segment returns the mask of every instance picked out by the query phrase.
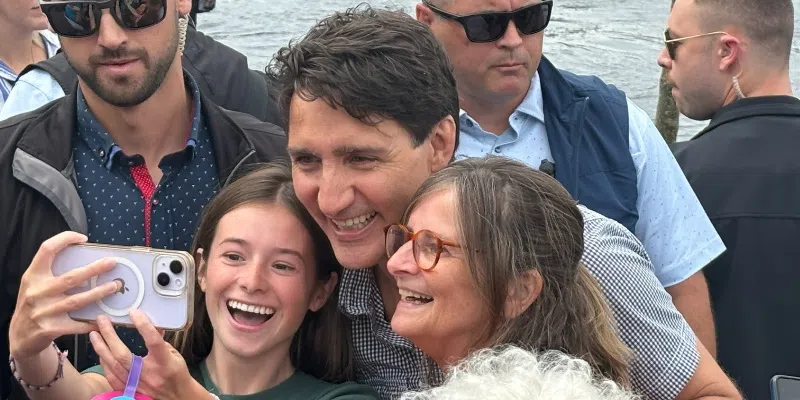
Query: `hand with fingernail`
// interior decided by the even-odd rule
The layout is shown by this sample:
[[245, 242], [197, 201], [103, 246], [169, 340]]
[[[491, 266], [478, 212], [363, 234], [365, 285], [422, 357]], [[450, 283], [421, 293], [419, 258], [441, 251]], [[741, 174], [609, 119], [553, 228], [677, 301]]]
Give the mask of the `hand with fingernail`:
[[111, 259], [102, 259], [57, 277], [52, 274], [51, 267], [56, 254], [70, 245], [86, 242], [86, 236], [73, 232], [64, 232], [49, 239], [41, 245], [32, 262], [22, 277], [15, 310], [10, 323], [9, 336], [11, 356], [18, 360], [35, 356], [49, 347], [54, 339], [66, 335], [87, 333], [95, 329], [92, 323], [75, 321], [68, 316], [69, 312], [74, 311], [114, 293], [118, 290], [119, 282], [109, 282], [84, 292], [70, 295], [67, 291], [94, 277], [111, 270], [117, 264]]
[[[208, 393], [191, 375], [184, 359], [178, 351], [163, 339], [163, 332], [155, 328], [149, 318], [141, 311], [135, 309], [130, 311], [131, 320], [146, 344], [148, 351], [143, 360], [142, 370], [136, 391], [154, 399], [163, 400], [195, 398], [206, 398]], [[133, 354], [118, 336], [109, 318], [100, 315], [97, 320], [98, 331], [90, 333], [90, 340], [95, 351], [99, 356], [105, 377], [113, 390], [121, 390], [125, 388], [130, 369]]]
[[68, 314], [118, 291], [120, 282], [112, 281], [81, 293], [71, 294], [67, 292], [94, 277], [109, 271], [117, 264], [113, 259], [102, 259], [55, 277], [51, 270], [55, 256], [69, 245], [87, 242], [87, 236], [73, 232], [64, 232], [44, 241], [21, 279], [16, 307], [11, 319], [8, 333], [10, 354], [13, 361], [17, 380], [27, 385], [25, 389], [31, 399], [74, 398], [89, 398], [93, 394], [103, 391], [108, 385], [90, 378], [84, 379], [54, 347], [53, 341], [60, 336], [88, 333], [96, 329], [93, 323], [72, 320]]

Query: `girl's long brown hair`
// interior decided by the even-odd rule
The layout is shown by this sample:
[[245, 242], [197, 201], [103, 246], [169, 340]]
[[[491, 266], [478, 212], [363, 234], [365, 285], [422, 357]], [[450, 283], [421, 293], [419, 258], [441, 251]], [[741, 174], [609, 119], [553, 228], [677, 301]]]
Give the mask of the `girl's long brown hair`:
[[[491, 347], [507, 343], [537, 351], [558, 350], [585, 359], [596, 372], [630, 388], [628, 368], [630, 350], [619, 340], [611, 312], [597, 282], [581, 262], [584, 246], [582, 214], [577, 205], [563, 186], [546, 174], [504, 157], [489, 156], [458, 161], [431, 176], [416, 193], [404, 217], [404, 222], [419, 203], [431, 194], [450, 189], [455, 195], [456, 223], [460, 241], [476, 292], [484, 301], [492, 316], [484, 328], [483, 338], [474, 347]], [[536, 270], [544, 282], [541, 292], [530, 307], [515, 318], [506, 318], [504, 309], [509, 289], [519, 282], [515, 277], [528, 270]]]
[[[328, 239], [297, 198], [292, 185], [290, 167], [283, 162], [257, 166], [251, 171], [222, 189], [205, 208], [194, 239], [192, 250], [201, 269], [206, 265], [204, 258], [210, 249], [219, 221], [228, 213], [239, 207], [250, 204], [278, 204], [289, 210], [300, 220], [311, 235], [314, 244], [318, 278], [322, 282], [327, 281], [333, 272], [341, 276], [342, 267], [336, 260]], [[331, 297], [321, 309], [315, 312], [308, 312], [293, 340], [289, 356], [295, 368], [323, 380], [334, 382], [353, 380], [352, 360], [349, 339], [349, 321], [337, 311], [338, 285]], [[205, 296], [196, 282], [195, 289], [194, 322], [188, 330], [174, 334], [170, 341], [190, 366], [201, 362], [209, 355], [213, 341], [213, 328], [206, 309]], [[205, 249], [202, 256], [197, 255], [197, 249]], [[265, 221], [265, 229], [270, 221]]]

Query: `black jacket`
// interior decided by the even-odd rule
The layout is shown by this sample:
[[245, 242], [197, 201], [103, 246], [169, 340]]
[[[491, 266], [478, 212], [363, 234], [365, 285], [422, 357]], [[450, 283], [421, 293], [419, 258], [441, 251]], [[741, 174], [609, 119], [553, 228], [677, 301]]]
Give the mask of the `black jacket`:
[[709, 126], [691, 140], [675, 145], [675, 155], [704, 208], [725, 244], [728, 250], [704, 269], [708, 281], [718, 338], [718, 361], [751, 400], [769, 400], [769, 381], [776, 374], [800, 376], [800, 298], [800, 269], [797, 264], [800, 256], [800, 100], [787, 96], [770, 96], [741, 99], [722, 109], [711, 120]]
[[[216, 104], [226, 109], [237, 111], [251, 115], [261, 120], [283, 127], [283, 123], [276, 103], [270, 95], [270, 88], [264, 73], [249, 69], [246, 56], [200, 32], [190, 25], [187, 31], [186, 43], [182, 59], [182, 67], [195, 79], [201, 92]], [[62, 52], [50, 58], [29, 66], [18, 75], [20, 76], [33, 69], [40, 69], [49, 73], [59, 84], [67, 95], [71, 94], [77, 86], [77, 75], [67, 61]]]
[[[0, 348], [0, 360], [8, 360], [8, 332], [11, 316], [15, 307], [21, 277], [44, 240], [66, 230], [88, 233], [87, 219], [75, 185], [72, 161], [72, 142], [75, 130], [77, 94], [73, 93], [34, 111], [16, 116], [0, 122], [0, 222], [0, 318], [0, 331], [4, 333]], [[286, 137], [281, 128], [241, 113], [223, 110], [201, 94], [202, 113], [211, 135], [221, 185], [227, 183], [243, 165], [270, 161], [286, 156]], [[5, 399], [13, 386], [14, 392], [10, 399], [26, 398], [20, 386], [12, 382], [8, 363], [4, 361], [0, 363], [0, 399]], [[70, 337], [56, 342], [64, 350], [69, 349], [72, 363], [83, 355], [75, 344], [83, 341]]]

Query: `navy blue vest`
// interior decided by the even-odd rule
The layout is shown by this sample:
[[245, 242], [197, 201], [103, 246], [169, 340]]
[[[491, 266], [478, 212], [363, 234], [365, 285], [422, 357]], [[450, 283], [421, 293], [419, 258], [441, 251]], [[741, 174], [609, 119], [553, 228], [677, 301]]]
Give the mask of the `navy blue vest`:
[[542, 89], [545, 123], [551, 151], [555, 164], [555, 177], [580, 204], [619, 222], [634, 234], [638, 219], [637, 202], [638, 193], [636, 169], [629, 148], [629, 122], [626, 98], [623, 92], [593, 76], [581, 76], [557, 69], [543, 56], [538, 70]]

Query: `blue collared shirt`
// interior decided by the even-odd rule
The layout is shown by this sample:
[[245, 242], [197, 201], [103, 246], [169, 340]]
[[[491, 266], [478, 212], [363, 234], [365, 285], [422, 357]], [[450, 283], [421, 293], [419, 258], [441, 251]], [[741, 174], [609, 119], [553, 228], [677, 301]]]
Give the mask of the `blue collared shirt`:
[[34, 69], [19, 77], [10, 92], [4, 104], [0, 109], [0, 121], [13, 117], [13, 116], [34, 110], [44, 105], [65, 95], [64, 90], [51, 74], [41, 69]]
[[[164, 249], [189, 250], [202, 209], [219, 188], [218, 177], [211, 138], [201, 112], [199, 88], [189, 74], [184, 73], [186, 84], [193, 92], [193, 115], [191, 128], [187, 127], [187, 143], [185, 149], [164, 157], [159, 164], [163, 176], [159, 182], [152, 182], [152, 196], [147, 204], [146, 188], [142, 188], [142, 172], [146, 170], [142, 156], [125, 154], [91, 112], [80, 90], [78, 90], [76, 135], [72, 145], [78, 192], [85, 208], [88, 221], [89, 242], [133, 246], [146, 246]], [[134, 330], [118, 329], [120, 336], [136, 354], [145, 355], [144, 343]], [[90, 362], [98, 362], [90, 348]], [[149, 230], [150, 243], [146, 243], [146, 234]], [[149, 226], [145, 226], [145, 220], [149, 220]]]
[[[634, 233], [643, 243], [655, 267], [656, 276], [666, 288], [681, 282], [700, 270], [724, 251], [725, 247], [665, 142], [645, 112], [627, 99], [629, 122], [629, 147], [636, 170], [638, 194], [637, 205], [639, 216]], [[478, 123], [462, 110], [460, 116], [460, 145], [456, 152], [456, 160], [468, 157], [481, 157], [487, 154], [504, 155], [538, 169], [543, 159], [553, 161], [545, 124], [542, 90], [538, 73], [533, 77], [529, 91], [523, 101], [509, 118], [509, 128], [498, 135], [483, 130]]]
[[[18, 78], [18, 75], [6, 64], [0, 59], [0, 111], [5, 107], [4, 105]], [[48, 58], [56, 54], [60, 47], [60, 44], [57, 36], [48, 30], [44, 30], [38, 32], [42, 40], [45, 52]], [[0, 120], [6, 119], [0, 113]], [[17, 113], [9, 115], [15, 115]]]

